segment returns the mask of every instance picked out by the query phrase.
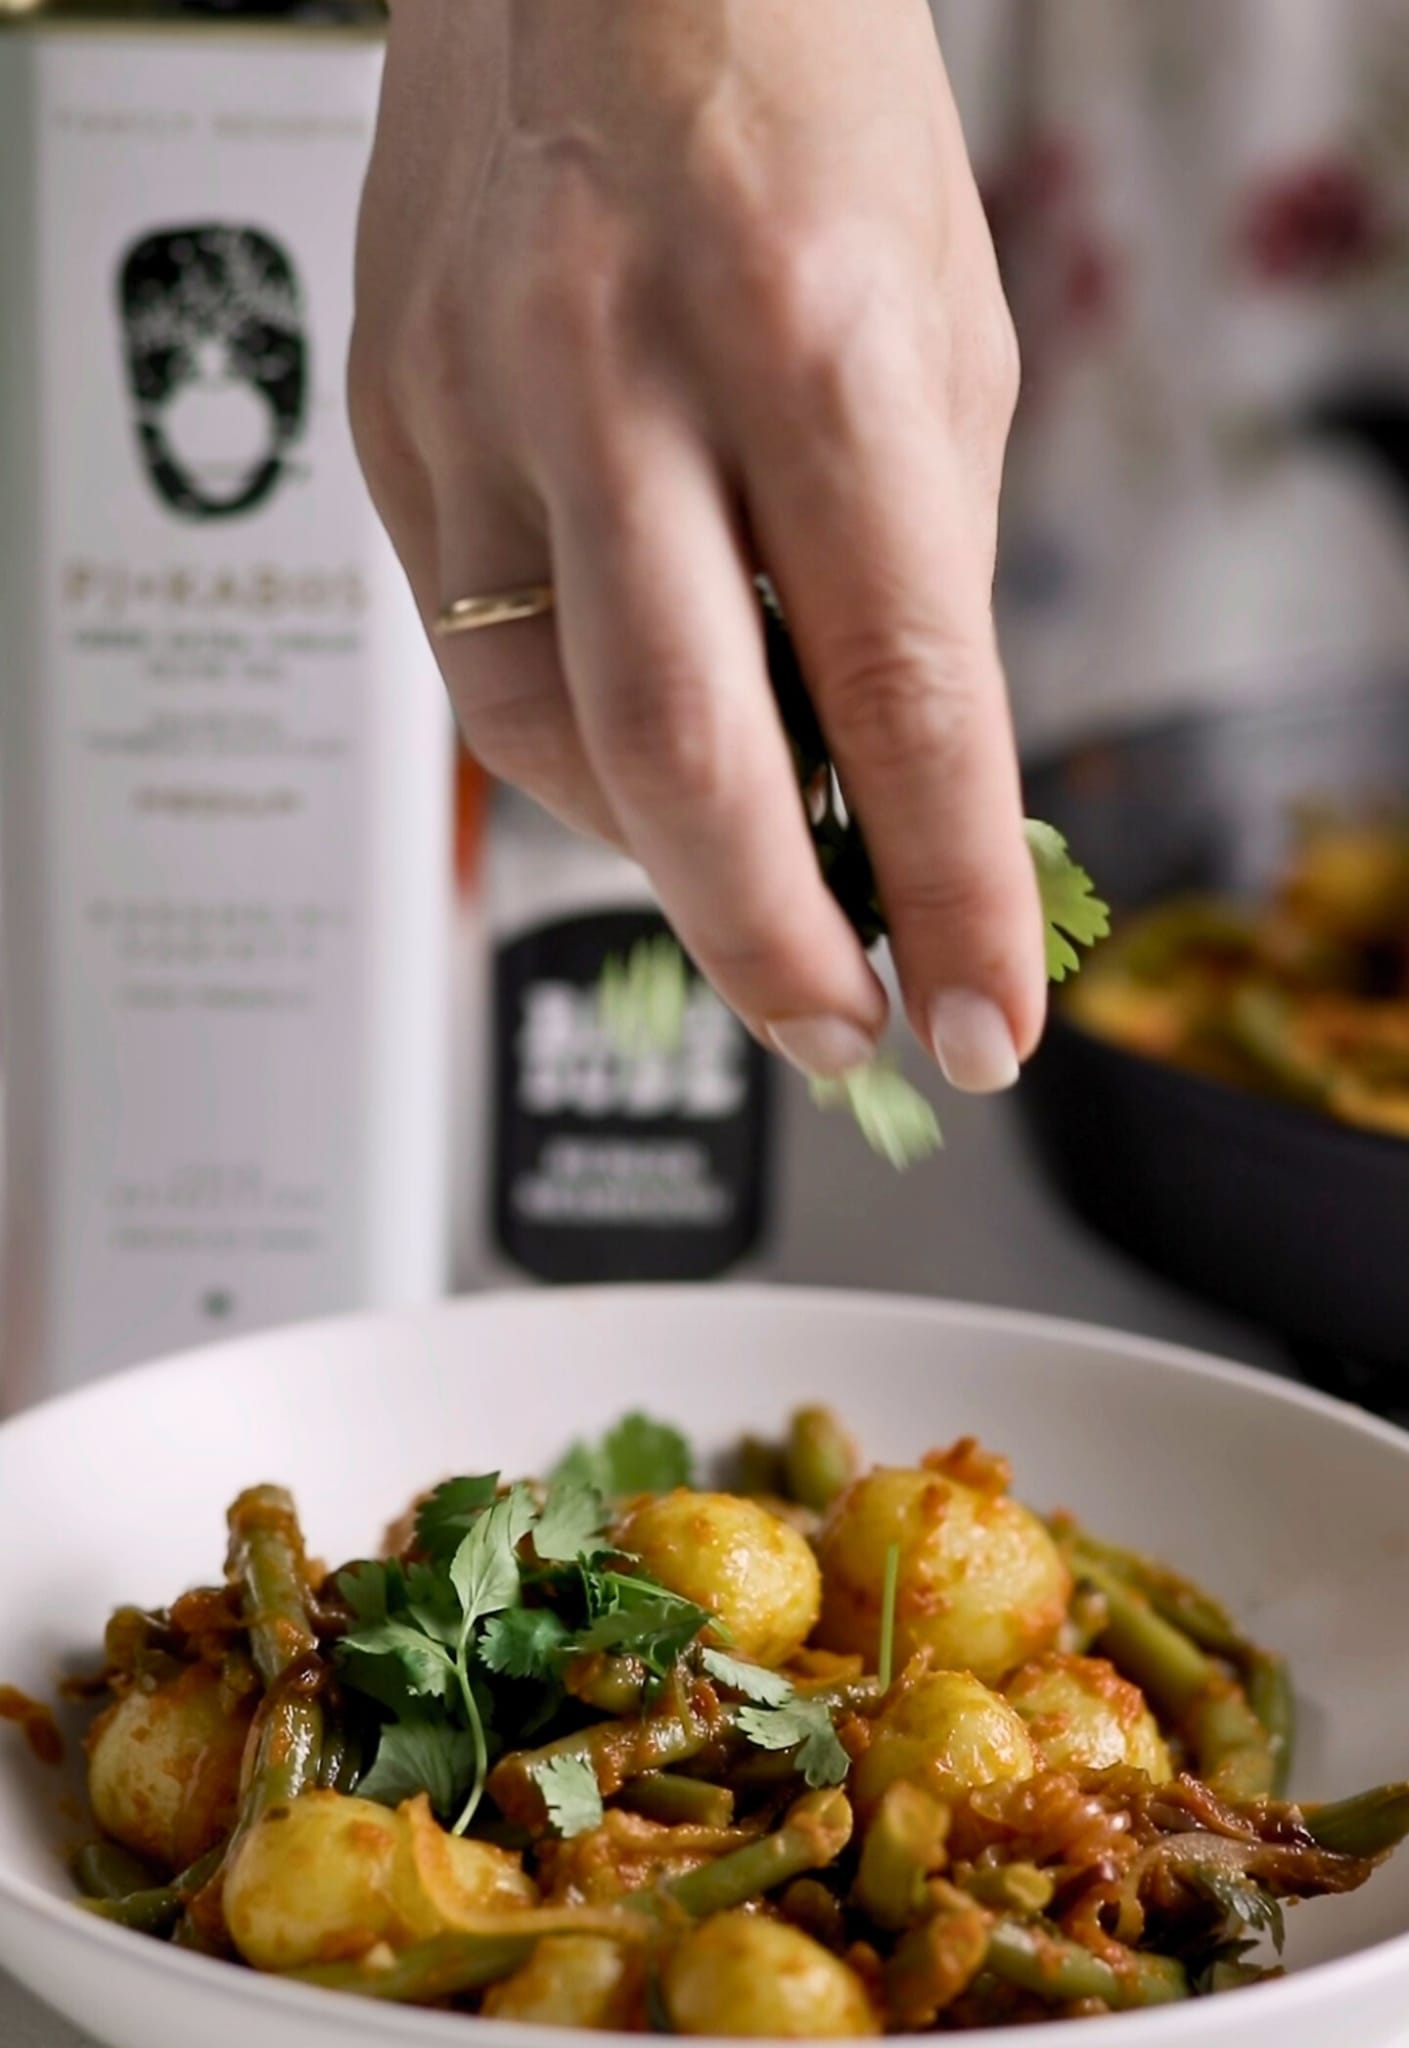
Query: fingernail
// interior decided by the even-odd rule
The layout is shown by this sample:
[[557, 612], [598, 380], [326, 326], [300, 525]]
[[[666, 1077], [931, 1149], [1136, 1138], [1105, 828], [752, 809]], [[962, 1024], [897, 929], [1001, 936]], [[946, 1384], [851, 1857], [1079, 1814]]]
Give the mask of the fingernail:
[[945, 1077], [953, 1087], [965, 1093], [982, 1094], [1001, 1092], [1017, 1083], [1020, 1069], [1012, 1034], [1003, 1013], [991, 1000], [969, 990], [945, 990], [933, 999], [928, 1013], [933, 1052]]
[[874, 1056], [875, 1042], [860, 1028], [844, 1019], [832, 1017], [816, 1017], [785, 1020], [765, 1025], [765, 1034], [774, 1049], [792, 1064], [810, 1076], [818, 1078], [837, 1078], [865, 1064]]

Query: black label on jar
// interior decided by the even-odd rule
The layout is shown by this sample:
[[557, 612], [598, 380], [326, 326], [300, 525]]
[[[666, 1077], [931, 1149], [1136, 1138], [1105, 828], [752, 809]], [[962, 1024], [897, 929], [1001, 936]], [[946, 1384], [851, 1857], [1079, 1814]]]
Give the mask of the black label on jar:
[[668, 929], [658, 914], [643, 909], [569, 918], [531, 931], [500, 950], [495, 965], [493, 1231], [504, 1254], [540, 1280], [563, 1283], [705, 1279], [724, 1271], [755, 1248], [763, 1227], [771, 1084], [770, 1060], [705, 983], [691, 975], [682, 1042], [677, 1052], [628, 1055], [614, 1044], [599, 1015], [598, 989], [607, 960]]

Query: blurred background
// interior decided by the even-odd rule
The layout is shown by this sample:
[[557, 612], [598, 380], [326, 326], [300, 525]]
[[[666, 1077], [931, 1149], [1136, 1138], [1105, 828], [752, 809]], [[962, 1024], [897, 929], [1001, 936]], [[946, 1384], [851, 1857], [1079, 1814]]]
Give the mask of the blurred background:
[[[0, 4], [0, 1061], [6, 1113], [0, 1408], [141, 1358], [290, 1318], [422, 1300], [454, 1287], [727, 1276], [940, 1293], [1088, 1317], [1319, 1377], [1391, 1406], [1409, 1345], [1409, 1132], [1393, 1129], [1409, 1066], [1380, 1071], [1409, 1008], [1409, 894], [1378, 844], [1316, 927], [1321, 965], [1374, 895], [1375, 923], [1335, 1000], [1376, 998], [1375, 1117], [1333, 1117], [1319, 1067], [1277, 1094], [1251, 1057], [1171, 1078], [1148, 1031], [1136, 1057], [1062, 1029], [1014, 1103], [944, 1101], [945, 1153], [902, 1177], [756, 1051], [703, 988], [691, 989], [679, 1056], [624, 1062], [603, 1033], [595, 993], [605, 960], [661, 929], [642, 876], [486, 786], [455, 747], [435, 670], [359, 481], [341, 403], [355, 206], [378, 92], [379, 7]], [[998, 599], [1017, 726], [1033, 789], [1122, 912], [1192, 888], [1264, 893], [1281, 885], [1295, 806], [1334, 800], [1353, 821], [1404, 801], [1409, 771], [1409, 4], [1378, 0], [934, 0], [1024, 345], [1025, 387], [1011, 461]]]

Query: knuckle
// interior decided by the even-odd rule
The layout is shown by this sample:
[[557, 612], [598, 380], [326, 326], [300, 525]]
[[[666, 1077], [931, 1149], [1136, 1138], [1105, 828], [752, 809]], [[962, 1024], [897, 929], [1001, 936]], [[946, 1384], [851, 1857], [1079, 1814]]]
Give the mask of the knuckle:
[[841, 761], [882, 775], [899, 771], [944, 774], [959, 764], [966, 753], [978, 707], [975, 650], [930, 632], [917, 632], [888, 640], [887, 644], [857, 643], [835, 658], [827, 687], [827, 724]]
[[739, 238], [732, 265], [737, 334], [745, 347], [775, 369], [809, 382], [832, 381], [856, 337], [869, 324], [877, 302], [876, 277], [879, 261], [874, 252], [863, 252], [856, 237], [829, 226], [779, 216], [751, 222]]
[[470, 380], [471, 334], [466, 307], [452, 282], [437, 278], [408, 293], [400, 309], [381, 317], [377, 332], [358, 345], [359, 381], [367, 392], [377, 394], [383, 414], [404, 423], [409, 434], [412, 422], [441, 424], [464, 413]]
[[554, 694], [515, 687], [502, 678], [474, 689], [464, 678], [451, 677], [449, 687], [461, 736], [482, 767], [495, 778], [521, 787], [530, 784], [556, 787], [568, 780], [577, 755], [563, 701]]
[[421, 516], [425, 499], [424, 470], [379, 350], [368, 350], [355, 335], [349, 357], [347, 381], [347, 406], [352, 442], [373, 502], [398, 545]]
[[354, 328], [348, 355], [346, 383], [349, 418], [354, 441], [364, 466], [373, 466], [391, 457], [399, 438], [391, 385], [385, 374], [385, 360], [380, 348], [361, 321]]
[[[979, 934], [993, 931], [994, 921], [990, 914], [992, 889], [984, 872], [964, 865], [928, 866], [890, 879], [886, 890], [888, 914], [899, 925], [915, 929], [925, 925], [967, 929]], [[980, 954], [979, 966], [995, 969], [1002, 964], [1002, 948], [990, 945]]]
[[515, 287], [511, 321], [515, 342], [531, 375], [537, 371], [550, 381], [556, 380], [567, 363], [576, 367], [610, 355], [618, 323], [618, 291], [616, 279], [607, 266], [594, 264], [565, 254], [562, 261], [536, 260], [528, 265]]
[[1005, 435], [1012, 423], [1019, 400], [1021, 384], [1021, 355], [1016, 329], [1007, 305], [1000, 298], [976, 324], [967, 346], [955, 362], [954, 408], [959, 417], [973, 422], [979, 429]]
[[640, 673], [610, 693], [600, 708], [599, 733], [612, 778], [628, 801], [655, 806], [667, 804], [689, 813], [720, 804], [729, 785], [729, 749], [719, 713], [710, 693], [693, 674], [672, 673], [658, 663], [646, 674]]

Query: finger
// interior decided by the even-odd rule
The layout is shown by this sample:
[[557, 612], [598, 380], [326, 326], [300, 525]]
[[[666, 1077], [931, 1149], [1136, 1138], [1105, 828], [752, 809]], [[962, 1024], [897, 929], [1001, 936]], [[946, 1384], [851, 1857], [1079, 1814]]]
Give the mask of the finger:
[[417, 537], [403, 557], [445, 681], [462, 739], [477, 761], [492, 775], [525, 791], [569, 828], [620, 846], [621, 831], [585, 753], [563, 676], [555, 617], [548, 615], [453, 636], [436, 634], [435, 619], [454, 600], [550, 581], [546, 534], [502, 501], [489, 503], [454, 466], [437, 474], [432, 485], [433, 533]]
[[867, 433], [800, 435], [756, 461], [749, 478], [751, 518], [797, 636], [800, 654], [845, 790], [869, 845], [909, 1016], [954, 1085], [982, 1093], [1010, 1085], [1040, 1035], [1047, 997], [1035, 876], [1023, 835], [1020, 785], [1004, 682], [990, 615], [994, 516], [975, 495], [973, 462], [952, 451], [936, 423], [873, 399]]
[[[465, 745], [491, 774], [526, 791], [569, 827], [619, 845], [622, 833], [584, 748], [559, 658], [559, 618], [549, 615], [437, 639], [437, 653]], [[472, 512], [462, 500], [445, 504], [439, 530], [436, 612], [458, 599], [550, 581], [546, 538], [514, 537], [478, 507]]]
[[454, 599], [548, 581], [545, 524], [531, 497], [485, 456], [484, 441], [468, 411], [436, 433], [421, 419], [418, 431], [387, 385], [376, 352], [355, 345], [349, 375], [350, 408], [357, 448], [371, 494], [404, 570], [445, 681], [462, 739], [488, 773], [524, 789], [570, 828], [619, 844], [621, 836], [582, 750], [562, 675], [552, 618], [528, 620], [450, 638], [436, 633], [436, 619]]
[[668, 917], [697, 965], [763, 1040], [814, 1074], [842, 1073], [867, 1060], [885, 1023], [887, 1000], [853, 933], [822, 881], [766, 671], [758, 606], [720, 481], [704, 448], [684, 429], [636, 410], [588, 463], [566, 462], [547, 489], [567, 679], [587, 751], [632, 850], [651, 876]]

